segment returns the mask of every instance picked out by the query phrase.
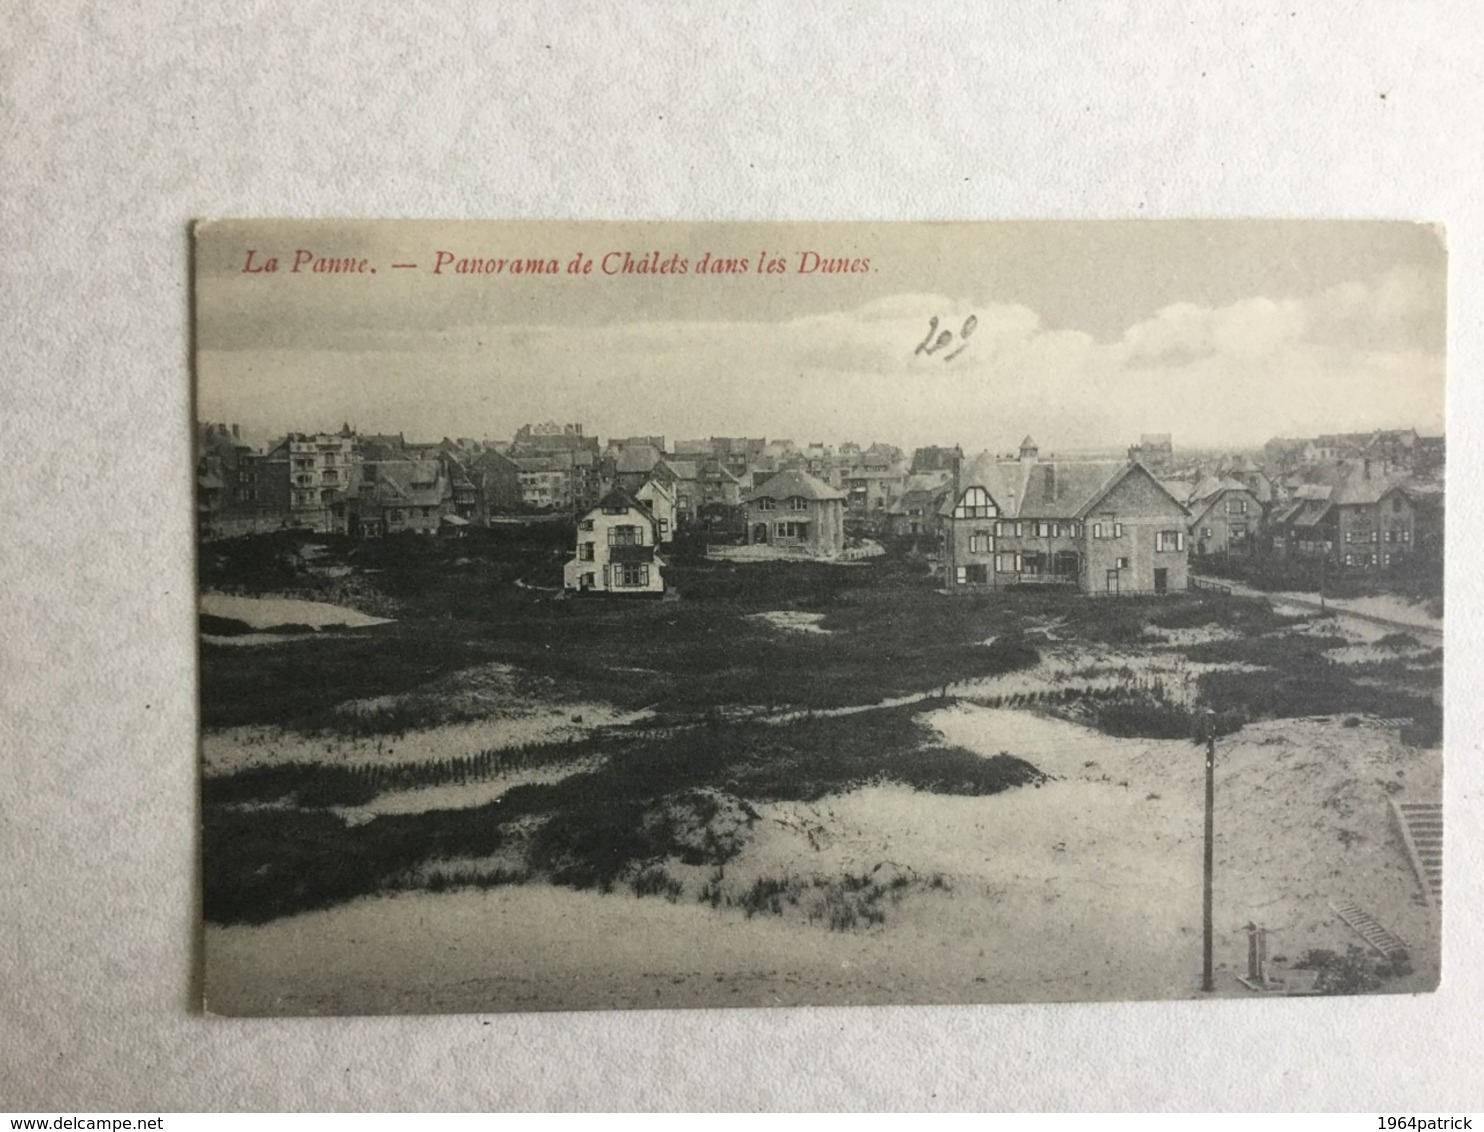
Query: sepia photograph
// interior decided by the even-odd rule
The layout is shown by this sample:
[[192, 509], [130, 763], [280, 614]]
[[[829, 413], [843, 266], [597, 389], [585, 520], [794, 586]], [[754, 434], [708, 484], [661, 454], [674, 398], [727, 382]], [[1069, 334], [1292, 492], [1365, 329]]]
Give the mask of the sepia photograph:
[[205, 220], [194, 228], [195, 491], [199, 609], [202, 997], [209, 1013], [259, 1016], [785, 1006], [1122, 1001], [1423, 993], [1438, 987], [1442, 946], [1446, 245], [1441, 226], [1396, 221], [1244, 220], [737, 223]]

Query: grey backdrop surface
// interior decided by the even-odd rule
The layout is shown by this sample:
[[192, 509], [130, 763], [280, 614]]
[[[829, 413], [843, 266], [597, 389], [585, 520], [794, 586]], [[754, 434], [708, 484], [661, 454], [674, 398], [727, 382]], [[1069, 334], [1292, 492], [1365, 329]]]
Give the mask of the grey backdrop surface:
[[[0, 1108], [48, 1110], [274, 1108], [668, 1107], [1345, 1108], [1388, 1110], [1483, 1108], [1479, 800], [1479, 585], [1469, 534], [1479, 520], [1483, 136], [1480, 4], [1022, 5], [681, 5], [282, 3], [88, 5], [53, 2], [12, 5], [0, 26], [0, 310], [3, 602], [0, 606]], [[1448, 805], [1449, 904], [1443, 991], [1421, 999], [261, 1021], [208, 1020], [190, 1012], [195, 860], [195, 706], [187, 229], [192, 218], [231, 215], [666, 218], [919, 218], [1237, 216], [1407, 217], [1447, 222], [1451, 252]]]

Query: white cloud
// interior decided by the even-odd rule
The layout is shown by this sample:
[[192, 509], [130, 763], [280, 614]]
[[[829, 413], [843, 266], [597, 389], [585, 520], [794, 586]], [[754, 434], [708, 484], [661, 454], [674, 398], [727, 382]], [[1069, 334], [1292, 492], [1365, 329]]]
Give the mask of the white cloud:
[[[1256, 443], [1271, 435], [1412, 424], [1422, 430], [1442, 427], [1442, 353], [1416, 346], [1432, 300], [1414, 273], [1395, 272], [1297, 299], [1255, 296], [1215, 309], [1185, 302], [1168, 307], [1106, 344], [1076, 330], [1048, 330], [1026, 306], [915, 292], [877, 299], [853, 309], [777, 322], [628, 321], [601, 325], [458, 326], [431, 333], [420, 352], [404, 341], [395, 352], [236, 351], [202, 357], [202, 411], [210, 417], [242, 420], [287, 406], [314, 419], [282, 420], [276, 427], [311, 427], [349, 419], [368, 428], [400, 428], [417, 435], [506, 435], [528, 419], [582, 420], [605, 435], [660, 431], [672, 436], [741, 433], [809, 439], [1005, 445], [1032, 431], [1048, 449], [1125, 443], [1145, 431], [1170, 431], [1192, 444]], [[934, 317], [951, 338], [941, 350], [918, 351]]]

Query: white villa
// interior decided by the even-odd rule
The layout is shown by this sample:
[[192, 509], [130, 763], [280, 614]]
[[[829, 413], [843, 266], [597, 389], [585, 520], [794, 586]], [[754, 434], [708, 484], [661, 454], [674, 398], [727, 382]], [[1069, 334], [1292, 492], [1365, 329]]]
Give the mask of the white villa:
[[575, 556], [564, 566], [563, 587], [568, 591], [638, 595], [649, 594], [659, 595], [664, 593], [663, 561], [658, 552], [660, 537], [659, 524], [652, 512], [631, 495], [616, 489], [607, 495], [578, 521]]

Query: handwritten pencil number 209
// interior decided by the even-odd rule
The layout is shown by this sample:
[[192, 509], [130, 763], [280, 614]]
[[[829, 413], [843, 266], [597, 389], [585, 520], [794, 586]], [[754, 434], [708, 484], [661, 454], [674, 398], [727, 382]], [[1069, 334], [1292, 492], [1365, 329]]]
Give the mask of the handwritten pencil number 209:
[[[946, 329], [939, 330], [940, 321], [937, 316], [933, 316], [930, 321], [927, 335], [917, 347], [913, 355], [933, 356], [948, 347], [956, 340], [953, 331]], [[959, 346], [942, 357], [944, 362], [950, 362], [967, 348], [967, 342], [977, 327], [977, 316], [971, 314], [965, 320], [958, 334]]]

